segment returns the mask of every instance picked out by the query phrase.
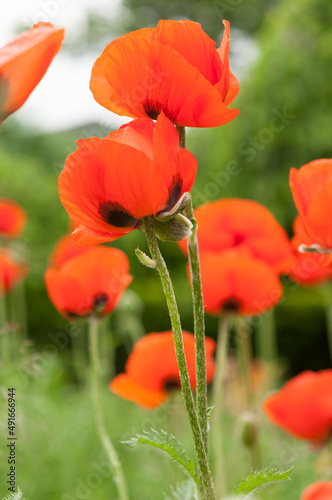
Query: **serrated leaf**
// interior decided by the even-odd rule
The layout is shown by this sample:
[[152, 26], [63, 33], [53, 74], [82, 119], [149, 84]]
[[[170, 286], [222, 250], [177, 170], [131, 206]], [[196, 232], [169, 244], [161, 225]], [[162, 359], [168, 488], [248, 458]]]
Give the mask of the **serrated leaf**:
[[15, 493], [13, 493], [8, 496], [2, 498], [2, 500], [24, 500], [23, 493], [18, 486], [18, 491]]
[[165, 500], [197, 500], [197, 490], [194, 483], [190, 480], [189, 480], [175, 487], [171, 487], [171, 491], [170, 496], [166, 494], [165, 495]]
[[292, 472], [293, 468], [286, 471], [279, 471], [276, 469], [267, 470], [263, 470], [256, 472], [251, 473], [248, 477], [244, 479], [236, 486], [235, 491], [236, 494], [250, 493], [261, 486], [272, 482], [289, 479]]
[[178, 464], [184, 468], [186, 472], [195, 482], [200, 487], [200, 481], [195, 472], [195, 467], [193, 462], [187, 455], [180, 442], [172, 435], [162, 430], [158, 431], [152, 428], [150, 431], [144, 431], [142, 435], [137, 435], [129, 440], [122, 443], [130, 447], [134, 447], [140, 444], [145, 444], [159, 449], [165, 452]]

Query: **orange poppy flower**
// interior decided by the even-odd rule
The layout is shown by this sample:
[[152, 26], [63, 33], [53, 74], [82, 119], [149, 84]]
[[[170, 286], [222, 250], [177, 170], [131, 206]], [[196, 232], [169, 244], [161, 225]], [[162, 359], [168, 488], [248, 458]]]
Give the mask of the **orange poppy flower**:
[[9, 43], [0, 49], [0, 122], [22, 106], [42, 78], [46, 72], [55, 55], [59, 52], [64, 38], [64, 29], [55, 27], [49, 23], [38, 23], [29, 30], [19, 35]]
[[50, 257], [49, 263], [52, 268], [60, 269], [64, 264], [66, 262], [72, 258], [83, 253], [89, 249], [89, 247], [78, 246], [74, 237], [70, 234], [66, 234], [60, 238], [57, 242], [53, 251]]
[[228, 312], [243, 315], [255, 315], [260, 314], [275, 306], [283, 295], [282, 287], [278, 277], [274, 270], [264, 262], [249, 256], [239, 251], [230, 251], [217, 253], [201, 252], [201, 272], [204, 307], [208, 313], [217, 315]]
[[307, 232], [316, 244], [328, 249], [332, 249], [332, 220], [330, 216], [332, 209], [332, 159], [319, 159], [304, 165], [298, 170], [292, 168], [290, 172], [290, 186], [296, 207], [302, 219]]
[[116, 239], [137, 228], [143, 218], [147, 216], [164, 216], [174, 209], [185, 193], [190, 191], [195, 179], [197, 161], [191, 153], [179, 147], [178, 135], [172, 123], [161, 112], [156, 123], [149, 119], [135, 120], [125, 125], [118, 130], [101, 139], [93, 138], [78, 141], [78, 149], [68, 157], [64, 169], [59, 178], [59, 191], [61, 200], [71, 219], [78, 225], [74, 234], [79, 244], [93, 244]]
[[[217, 253], [234, 249], [260, 260], [272, 267], [279, 274], [289, 271], [294, 261], [292, 249], [285, 231], [270, 212], [264, 206], [253, 200], [233, 198], [206, 203], [195, 210], [195, 216], [198, 227], [197, 234], [200, 253], [209, 252]], [[187, 243], [185, 239], [179, 243], [181, 248], [187, 255]]]
[[160, 20], [156, 28], [134, 31], [115, 40], [108, 45], [93, 66], [90, 87], [96, 101], [106, 108], [120, 115], [138, 118], [150, 117], [155, 120], [161, 111], [177, 125], [193, 127], [212, 127], [226, 124], [238, 115], [238, 109], [227, 109], [239, 92], [239, 84], [235, 77], [229, 70], [229, 58], [230, 24], [224, 20], [225, 29], [220, 47], [216, 50], [216, 44], [202, 29], [199, 23], [188, 21], [174, 21]]
[[[180, 386], [180, 381], [174, 346], [173, 334], [170, 330], [165, 332], [147, 334], [136, 343], [127, 361], [124, 373], [116, 376], [110, 383], [110, 390], [122, 398], [132, 401], [148, 409], [156, 408], [169, 398], [169, 389]], [[184, 331], [183, 336], [184, 346], [192, 390], [196, 388], [195, 355], [195, 342], [194, 335]], [[206, 356], [207, 384], [212, 380], [215, 369], [215, 362], [213, 356], [215, 348], [215, 343], [213, 339], [207, 337], [205, 340]]]
[[332, 496], [332, 481], [318, 481], [308, 486], [302, 494], [300, 500], [331, 500]]
[[263, 407], [264, 411], [272, 422], [287, 432], [299, 438], [310, 440], [314, 442], [322, 442], [329, 438], [332, 424], [332, 369], [318, 372], [306, 371], [295, 377], [286, 383], [282, 389], [270, 397], [264, 402]]
[[28, 272], [28, 266], [26, 262], [21, 262], [17, 259], [15, 257], [14, 253], [7, 248], [0, 248], [0, 293], [8, 293], [20, 283], [26, 276]]
[[332, 277], [332, 263], [328, 256], [309, 252], [301, 252], [297, 249], [303, 244], [307, 246], [314, 244], [313, 240], [307, 233], [304, 226], [303, 220], [298, 216], [295, 220], [293, 226], [294, 232], [294, 236], [292, 239], [292, 243], [296, 260], [289, 276], [297, 283], [305, 285], [313, 285], [329, 279]]
[[0, 198], [0, 237], [5, 237], [16, 238], [20, 237], [26, 223], [27, 215], [24, 209], [13, 200], [4, 198]]
[[109, 314], [116, 306], [123, 292], [132, 281], [132, 277], [128, 274], [129, 268], [129, 262], [125, 253], [118, 249], [106, 247], [93, 247], [81, 254], [66, 261], [59, 269], [51, 268], [46, 271], [45, 276], [46, 287], [51, 301], [60, 313], [69, 320], [95, 315], [99, 317]]

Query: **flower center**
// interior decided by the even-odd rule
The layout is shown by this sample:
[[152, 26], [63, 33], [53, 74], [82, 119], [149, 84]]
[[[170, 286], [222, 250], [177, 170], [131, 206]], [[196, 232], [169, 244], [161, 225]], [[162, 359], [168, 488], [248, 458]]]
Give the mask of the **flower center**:
[[159, 101], [151, 99], [147, 97], [142, 103], [145, 111], [148, 117], [154, 120], [156, 120], [161, 111], [163, 111], [166, 117], [174, 123], [175, 123], [175, 118], [174, 116], [167, 107], [163, 106]]
[[108, 201], [99, 205], [99, 212], [103, 220], [107, 223], [113, 226], [121, 228], [133, 227], [137, 224], [138, 220], [131, 215], [120, 203]]
[[221, 306], [221, 310], [224, 312], [231, 312], [235, 313], [239, 312], [241, 308], [241, 304], [239, 300], [234, 298], [229, 298], [224, 301]]

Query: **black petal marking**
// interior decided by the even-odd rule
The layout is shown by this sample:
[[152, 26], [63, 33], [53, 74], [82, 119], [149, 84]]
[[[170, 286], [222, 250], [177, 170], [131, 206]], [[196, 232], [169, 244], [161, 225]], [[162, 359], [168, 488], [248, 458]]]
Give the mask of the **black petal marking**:
[[222, 307], [221, 308], [223, 312], [235, 312], [233, 313], [239, 312], [239, 311], [241, 308], [241, 304], [238, 299], [233, 298], [229, 298], [222, 303]]
[[96, 314], [100, 313], [99, 314], [103, 312], [108, 302], [108, 295], [105, 293], [99, 293], [94, 297], [92, 305], [93, 310]]
[[173, 177], [172, 183], [171, 184], [169, 188], [169, 195], [168, 200], [166, 205], [158, 214], [170, 211], [178, 201], [180, 199], [183, 183], [182, 179], [177, 176], [178, 177]]
[[161, 111], [163, 111], [166, 117], [174, 123], [175, 123], [175, 119], [174, 115], [170, 112], [168, 108], [164, 107], [160, 102], [156, 100], [152, 100], [147, 97], [143, 103], [142, 103], [145, 111], [148, 117], [154, 120], [156, 120]]
[[99, 208], [99, 212], [104, 221], [109, 224], [116, 227], [123, 228], [131, 227], [135, 226], [138, 222], [138, 220], [132, 216], [129, 212], [124, 209], [120, 203], [114, 202], [114, 203], [110, 201], [100, 204]]
[[176, 389], [181, 389], [181, 385], [180, 380], [176, 377], [169, 377], [165, 379], [163, 385], [164, 390], [169, 391]]

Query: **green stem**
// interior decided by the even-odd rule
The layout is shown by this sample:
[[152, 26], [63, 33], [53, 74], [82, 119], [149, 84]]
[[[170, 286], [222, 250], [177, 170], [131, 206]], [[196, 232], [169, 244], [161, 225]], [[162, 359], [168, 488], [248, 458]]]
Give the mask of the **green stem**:
[[[245, 391], [246, 409], [249, 414], [253, 416], [254, 424], [256, 427], [257, 423], [257, 417], [255, 405], [255, 399], [250, 370], [250, 367], [252, 359], [252, 351], [251, 347], [249, 326], [246, 319], [241, 317], [236, 317], [237, 336], [238, 356], [238, 360], [242, 374], [242, 381]], [[250, 455], [250, 464], [252, 470], [257, 470], [260, 466], [260, 453], [258, 443], [257, 429], [256, 428], [255, 437], [248, 447]]]
[[[184, 211], [186, 217], [192, 222], [193, 226], [192, 234], [188, 239], [188, 258], [189, 262], [193, 303], [194, 313], [194, 328], [196, 356], [196, 378], [197, 382], [196, 401], [197, 412], [207, 456], [208, 456], [208, 444], [207, 409], [207, 393], [206, 372], [205, 349], [205, 330], [204, 307], [201, 280], [199, 255], [197, 237], [197, 226], [193, 210], [192, 200], [191, 199]], [[179, 146], [186, 149], [186, 136], [185, 127], [177, 126], [177, 130], [179, 135]]]
[[91, 383], [92, 397], [96, 421], [99, 434], [103, 445], [106, 452], [112, 469], [114, 481], [117, 488], [119, 500], [128, 500], [129, 498], [125, 479], [119, 459], [105, 427], [104, 419], [101, 402], [100, 389], [100, 379], [99, 381], [100, 367], [98, 337], [98, 320], [94, 318], [91, 318], [89, 326], [89, 349], [91, 368]]
[[276, 327], [274, 315], [273, 311], [270, 311], [261, 317], [261, 323], [259, 324], [257, 333], [258, 337], [258, 353], [260, 358], [265, 362], [267, 370], [267, 389], [269, 390], [275, 386], [277, 375], [277, 355], [278, 351], [277, 346]]
[[192, 393], [186, 360], [183, 341], [182, 330], [177, 304], [170, 276], [165, 262], [160, 251], [155, 232], [153, 218], [147, 216], [144, 220], [146, 236], [151, 256], [155, 262], [157, 270], [161, 279], [163, 290], [165, 294], [171, 322], [174, 339], [175, 348], [183, 396], [187, 413], [193, 436], [194, 443], [201, 477], [203, 498], [207, 500], [215, 500], [214, 488], [205, 447]]
[[230, 319], [227, 315], [219, 317], [216, 362], [216, 373], [213, 382], [213, 404], [214, 408], [212, 413], [214, 426], [213, 427], [213, 443], [215, 462], [216, 494], [218, 498], [223, 498], [225, 495], [227, 490], [227, 486], [225, 470], [225, 463], [223, 445], [223, 421], [222, 421], [225, 397], [224, 396], [224, 385], [227, 368], [227, 356], [228, 340], [230, 325]]

